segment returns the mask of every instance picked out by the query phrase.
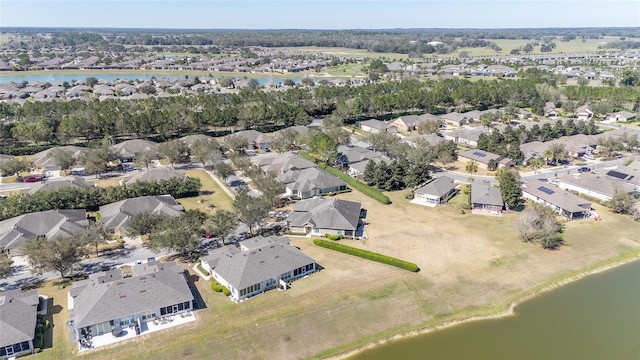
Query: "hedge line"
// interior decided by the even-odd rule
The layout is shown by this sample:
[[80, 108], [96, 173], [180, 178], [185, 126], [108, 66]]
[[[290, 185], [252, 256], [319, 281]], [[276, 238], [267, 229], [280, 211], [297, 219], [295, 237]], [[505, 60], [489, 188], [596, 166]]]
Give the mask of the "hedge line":
[[380, 191], [348, 175], [343, 172], [324, 163], [319, 161], [306, 152], [300, 150], [297, 154], [303, 157], [318, 164], [319, 167], [325, 171], [339, 178], [348, 184], [352, 188], [357, 190], [383, 204], [391, 204], [390, 199]]
[[223, 293], [226, 296], [230, 296], [231, 294], [230, 290], [224, 286], [219, 284], [217, 281], [213, 280], [212, 284], [211, 285], [212, 290], [215, 292]]
[[321, 239], [314, 239], [313, 241], [315, 245], [352, 255], [378, 262], [394, 266], [413, 272], [418, 272], [419, 268], [416, 264], [370, 251], [365, 250], [352, 247], [327, 240]]

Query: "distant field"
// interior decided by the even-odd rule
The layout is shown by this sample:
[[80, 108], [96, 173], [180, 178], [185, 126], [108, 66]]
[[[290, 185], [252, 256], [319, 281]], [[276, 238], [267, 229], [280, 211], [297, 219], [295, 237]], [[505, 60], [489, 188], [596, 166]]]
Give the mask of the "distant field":
[[405, 59], [409, 56], [405, 54], [389, 53], [380, 53], [370, 52], [366, 50], [360, 49], [354, 49], [338, 47], [291, 47], [286, 49], [291, 51], [312, 52], [318, 52], [331, 55], [342, 56], [358, 57], [367, 58], [365, 57], [374, 58], [387, 58], [390, 60], [394, 60]]
[[335, 76], [364, 76], [365, 74], [362, 69], [364, 65], [360, 64], [344, 64], [331, 68], [326, 68], [322, 71], [328, 75]]

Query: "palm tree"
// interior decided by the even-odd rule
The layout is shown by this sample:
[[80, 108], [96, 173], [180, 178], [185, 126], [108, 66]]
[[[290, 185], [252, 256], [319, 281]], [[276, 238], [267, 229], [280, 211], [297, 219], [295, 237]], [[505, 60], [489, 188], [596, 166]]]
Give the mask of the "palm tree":
[[534, 169], [534, 173], [537, 173], [538, 170], [544, 166], [545, 162], [545, 161], [539, 158], [534, 158], [529, 161], [529, 166]]
[[469, 160], [466, 164], [465, 169], [470, 175], [469, 179], [469, 183], [471, 183], [473, 174], [477, 172], [478, 170], [478, 164], [477, 162], [473, 160]]

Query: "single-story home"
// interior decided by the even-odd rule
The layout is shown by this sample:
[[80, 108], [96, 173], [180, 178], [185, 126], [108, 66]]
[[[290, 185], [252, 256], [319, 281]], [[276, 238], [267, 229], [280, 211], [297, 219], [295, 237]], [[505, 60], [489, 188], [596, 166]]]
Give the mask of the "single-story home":
[[292, 195], [304, 199], [347, 190], [348, 188], [346, 183], [340, 179], [322, 170], [315, 168], [308, 168], [301, 170], [290, 170], [279, 176], [278, 180], [284, 184], [286, 188], [286, 195]]
[[418, 189], [414, 190], [414, 198], [421, 200], [421, 203], [434, 206], [447, 203], [456, 193], [456, 185], [453, 179], [445, 176], [434, 179]]
[[544, 115], [547, 117], [554, 118], [558, 116], [558, 112], [557, 112], [555, 104], [552, 102], [546, 102], [544, 108], [543, 107]]
[[171, 167], [159, 167], [157, 168], [153, 168], [146, 170], [140, 170], [128, 175], [128, 176], [120, 181], [120, 185], [130, 185], [138, 181], [157, 182], [162, 182], [167, 181], [173, 178], [178, 178], [182, 179], [187, 177], [183, 171], [178, 171]]
[[20, 357], [33, 353], [34, 349], [34, 340], [37, 323], [37, 315], [39, 300], [37, 290], [33, 290], [23, 291], [19, 289], [14, 290], [0, 291], [0, 359], [6, 359]]
[[417, 126], [421, 123], [427, 120], [432, 120], [442, 122], [442, 118], [428, 113], [418, 115], [409, 115], [401, 116], [393, 120], [390, 124], [396, 127], [400, 131], [406, 132], [413, 131], [417, 130]]
[[100, 214], [100, 222], [105, 230], [109, 232], [118, 233], [126, 229], [129, 221], [132, 217], [141, 213], [146, 212], [157, 214], [162, 214], [171, 217], [178, 217], [182, 215], [184, 208], [170, 195], [160, 195], [158, 196], [145, 196], [127, 199], [106, 205], [100, 206], [99, 210]]
[[357, 123], [363, 131], [374, 133], [387, 132], [393, 133], [397, 133], [397, 128], [389, 123], [385, 122], [375, 119], [368, 119], [370, 120], [361, 121]]
[[156, 143], [151, 141], [140, 139], [135, 139], [133, 140], [129, 140], [116, 144], [112, 145], [110, 148], [119, 158], [123, 163], [128, 163], [133, 162], [138, 154], [144, 151], [148, 151], [154, 155], [158, 154], [159, 149], [159, 145]]
[[371, 160], [376, 164], [382, 162], [389, 163], [392, 161], [388, 158], [381, 155], [378, 157], [374, 158], [353, 163], [349, 163], [348, 174], [352, 177], [359, 179], [364, 175], [366, 167]]
[[360, 219], [362, 215], [361, 203], [337, 199], [330, 199], [319, 197], [301, 201], [295, 204], [291, 212], [287, 218], [288, 227], [291, 232], [309, 235], [320, 236], [325, 234], [338, 235], [343, 235], [349, 237], [358, 236], [357, 230], [360, 225]]
[[221, 258], [235, 255], [242, 252], [251, 251], [275, 243], [290, 244], [289, 238], [285, 236], [281, 237], [275, 236], [264, 237], [259, 235], [239, 242], [238, 246], [232, 245], [225, 245], [209, 251], [207, 255], [200, 258], [200, 262], [203, 268], [210, 273], [218, 266]]
[[558, 187], [564, 190], [567, 190], [575, 192], [605, 201], [608, 201], [612, 199], [615, 192], [620, 191], [627, 193], [633, 194], [637, 193], [637, 187], [631, 184], [620, 181], [606, 176], [602, 176], [588, 172], [583, 172], [576, 176], [572, 175], [567, 175], [558, 179]]
[[211, 273], [214, 279], [231, 291], [231, 300], [238, 302], [274, 288], [286, 289], [289, 282], [306, 276], [316, 271], [316, 261], [297, 248], [285, 242], [267, 238], [258, 242], [261, 246], [254, 246], [233, 254], [227, 253], [220, 257], [216, 266]]
[[494, 167], [495, 165], [495, 169], [505, 167], [511, 167], [516, 164], [510, 159], [497, 154], [491, 153], [486, 151], [478, 150], [465, 150], [458, 153], [458, 159], [464, 162], [471, 160], [475, 161], [477, 163], [479, 168], [485, 169], [489, 169], [493, 163]]
[[594, 114], [589, 105], [585, 103], [585, 105], [579, 107], [575, 110], [575, 114], [578, 120], [584, 120], [584, 121], [588, 120], [592, 118]]
[[51, 155], [54, 149], [60, 149], [65, 151], [69, 153], [77, 160], [85, 153], [89, 150], [83, 147], [75, 146], [62, 146], [60, 147], [54, 147], [37, 153], [33, 155], [32, 160], [33, 165], [36, 169], [53, 170], [60, 170], [60, 167], [56, 160]]
[[70, 313], [71, 329], [75, 339], [79, 340], [108, 333], [117, 328], [133, 327], [137, 335], [142, 334], [147, 327], [146, 323], [160, 317], [177, 315], [192, 310], [194, 298], [187, 281], [184, 269], [174, 262], [163, 263], [155, 261], [130, 267], [132, 276], [127, 277], [121, 268], [93, 274], [86, 280], [74, 282], [68, 294], [68, 309]]
[[567, 191], [539, 180], [529, 180], [522, 188], [523, 198], [549, 206], [555, 211], [561, 215], [570, 219], [582, 218], [590, 216], [591, 202], [584, 199]]
[[456, 126], [460, 126], [473, 123], [479, 121], [480, 117], [480, 113], [477, 111], [468, 111], [470, 112], [463, 113], [453, 112], [445, 114], [439, 116], [445, 124]]
[[263, 170], [267, 175], [278, 176], [290, 170], [301, 170], [309, 168], [317, 168], [316, 164], [292, 152], [287, 152], [280, 154], [272, 154], [269, 156], [256, 157], [252, 158], [252, 162]]
[[88, 182], [82, 177], [73, 177], [72, 179], [64, 180], [46, 180], [48, 181], [38, 183], [32, 187], [29, 191], [30, 195], [37, 192], [48, 191], [53, 191], [58, 190], [64, 188], [92, 188], [95, 186]]
[[471, 200], [472, 210], [483, 210], [491, 212], [493, 214], [501, 214], [504, 204], [504, 203], [500, 189], [492, 186], [490, 182], [485, 180], [474, 180], [471, 185]]
[[31, 239], [39, 238], [52, 239], [60, 237], [66, 238], [90, 225], [85, 209], [73, 209], [71, 210], [50, 210], [25, 214], [1, 221], [0, 222], [0, 248], [10, 256], [21, 254], [18, 248]]
[[240, 137], [245, 139], [248, 147], [253, 148], [270, 147], [272, 139], [269, 135], [261, 133], [255, 130], [245, 130], [237, 132], [228, 135], [223, 138], [223, 142], [227, 142], [231, 137]]
[[180, 138], [180, 140], [184, 142], [187, 146], [188, 148], [192, 148], [193, 144], [200, 140], [211, 141], [215, 143], [217, 145], [218, 143], [216, 139], [210, 136], [205, 135], [201, 134], [196, 134], [194, 135], [188, 135]]
[[596, 171], [614, 180], [623, 182], [628, 183], [640, 188], [640, 168], [638, 168], [638, 163], [637, 161], [627, 166], [619, 166], [613, 169], [596, 170]]
[[618, 111], [620, 112], [615, 112], [608, 115], [606, 119], [607, 121], [616, 122], [625, 122], [627, 121], [636, 119], [637, 115], [638, 114], [626, 111]]

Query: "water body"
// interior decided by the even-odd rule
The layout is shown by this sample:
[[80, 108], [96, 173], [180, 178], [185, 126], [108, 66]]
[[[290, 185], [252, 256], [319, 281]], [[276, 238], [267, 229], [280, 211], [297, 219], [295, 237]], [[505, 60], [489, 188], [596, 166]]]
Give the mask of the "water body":
[[640, 359], [640, 260], [566, 285], [517, 306], [515, 316], [467, 323], [411, 338], [400, 340], [365, 352], [350, 358], [351, 360], [422, 359], [574, 359], [614, 360]]
[[[4, 75], [0, 72], [0, 83], [14, 82], [19, 83], [25, 81], [32, 83], [36, 81], [52, 83], [56, 81], [66, 81], [70, 83], [74, 80], [84, 80], [89, 77], [94, 77], [100, 80], [112, 82], [118, 79], [133, 80], [149, 80], [153, 77], [160, 79], [166, 79], [170, 81], [180, 79], [184, 79], [185, 75], [173, 73], [151, 72], [133, 72], [113, 73], [97, 72], [93, 73], [89, 72], [77, 73], [59, 73], [53, 72], [46, 74], [24, 72], [20, 74]], [[286, 79], [280, 78], [254, 77], [260, 84], [275, 83], [273, 84], [281, 83]], [[242, 78], [245, 76], [250, 79], [252, 74], [239, 74], [233, 78]], [[296, 83], [300, 82], [303, 78], [290, 78]], [[230, 77], [231, 76], [213, 76], [213, 78]], [[198, 75], [189, 74], [189, 79]], [[318, 82], [321, 79], [313, 79]], [[330, 82], [333, 79], [327, 78]], [[205, 76], [201, 74], [200, 77]]]

